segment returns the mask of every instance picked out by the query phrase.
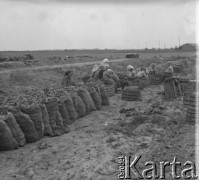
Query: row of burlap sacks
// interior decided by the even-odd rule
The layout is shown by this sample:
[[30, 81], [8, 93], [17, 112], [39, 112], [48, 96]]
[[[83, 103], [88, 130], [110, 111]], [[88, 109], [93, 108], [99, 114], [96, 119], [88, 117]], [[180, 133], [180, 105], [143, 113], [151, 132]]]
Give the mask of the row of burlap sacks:
[[52, 90], [56, 92], [54, 94], [48, 90], [44, 93], [44, 97], [40, 98], [40, 101], [36, 98], [25, 96], [25, 98], [21, 97], [17, 103], [16, 102], [11, 105], [9, 103], [2, 106], [0, 110], [1, 114], [0, 119], [0, 150], [9, 150], [16, 149], [21, 146], [25, 146], [25, 143], [30, 143], [35, 142], [39, 140], [44, 136], [59, 136], [70, 131], [69, 127], [67, 126], [71, 124], [77, 119], [85, 116], [93, 111], [100, 110], [102, 105], [110, 105], [108, 96], [105, 87], [102, 85], [93, 84], [92, 86], [88, 85], [84, 87], [70, 87], [66, 89]]

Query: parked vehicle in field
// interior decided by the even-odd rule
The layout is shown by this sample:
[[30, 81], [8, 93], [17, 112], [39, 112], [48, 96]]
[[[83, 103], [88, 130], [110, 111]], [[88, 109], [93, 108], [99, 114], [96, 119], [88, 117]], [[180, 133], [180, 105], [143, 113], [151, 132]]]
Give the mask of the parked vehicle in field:
[[135, 53], [130, 53], [132, 54], [128, 54], [127, 53], [126, 58], [139, 58], [139, 54]]

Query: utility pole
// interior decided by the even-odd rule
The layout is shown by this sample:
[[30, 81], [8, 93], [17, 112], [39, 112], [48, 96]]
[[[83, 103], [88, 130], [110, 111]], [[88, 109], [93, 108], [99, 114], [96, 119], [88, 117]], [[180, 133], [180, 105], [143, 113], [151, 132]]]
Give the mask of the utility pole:
[[166, 49], [166, 46], [164, 41], [164, 49]]
[[147, 48], [147, 40], [146, 42], [146, 50]]
[[179, 52], [180, 50], [180, 35], [179, 37]]

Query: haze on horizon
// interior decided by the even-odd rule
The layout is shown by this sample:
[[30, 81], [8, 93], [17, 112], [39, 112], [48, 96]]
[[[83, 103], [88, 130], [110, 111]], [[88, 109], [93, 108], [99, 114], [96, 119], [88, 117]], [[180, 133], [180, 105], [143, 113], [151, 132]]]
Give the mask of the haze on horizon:
[[95, 1], [76, 1], [76, 2], [60, 0], [0, 0], [0, 51], [9, 50], [26, 50], [61, 49], [93, 49], [97, 48], [102, 49], [106, 48], [111, 49], [124, 49], [159, 48], [159, 43], [161, 48], [168, 48], [178, 46], [180, 36], [180, 44], [187, 43], [196, 43], [196, 8], [197, 0], [163, 0], [159, 1], [155, 0], [133, 0], [126, 3], [122, 3], [118, 1], [99, 2]]

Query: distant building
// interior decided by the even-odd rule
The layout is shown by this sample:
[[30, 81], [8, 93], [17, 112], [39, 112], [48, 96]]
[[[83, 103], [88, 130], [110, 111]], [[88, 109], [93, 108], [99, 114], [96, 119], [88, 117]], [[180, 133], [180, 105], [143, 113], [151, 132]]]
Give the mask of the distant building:
[[196, 51], [198, 49], [198, 45], [195, 43], [188, 43], [181, 45], [179, 48], [180, 50], [185, 51]]

